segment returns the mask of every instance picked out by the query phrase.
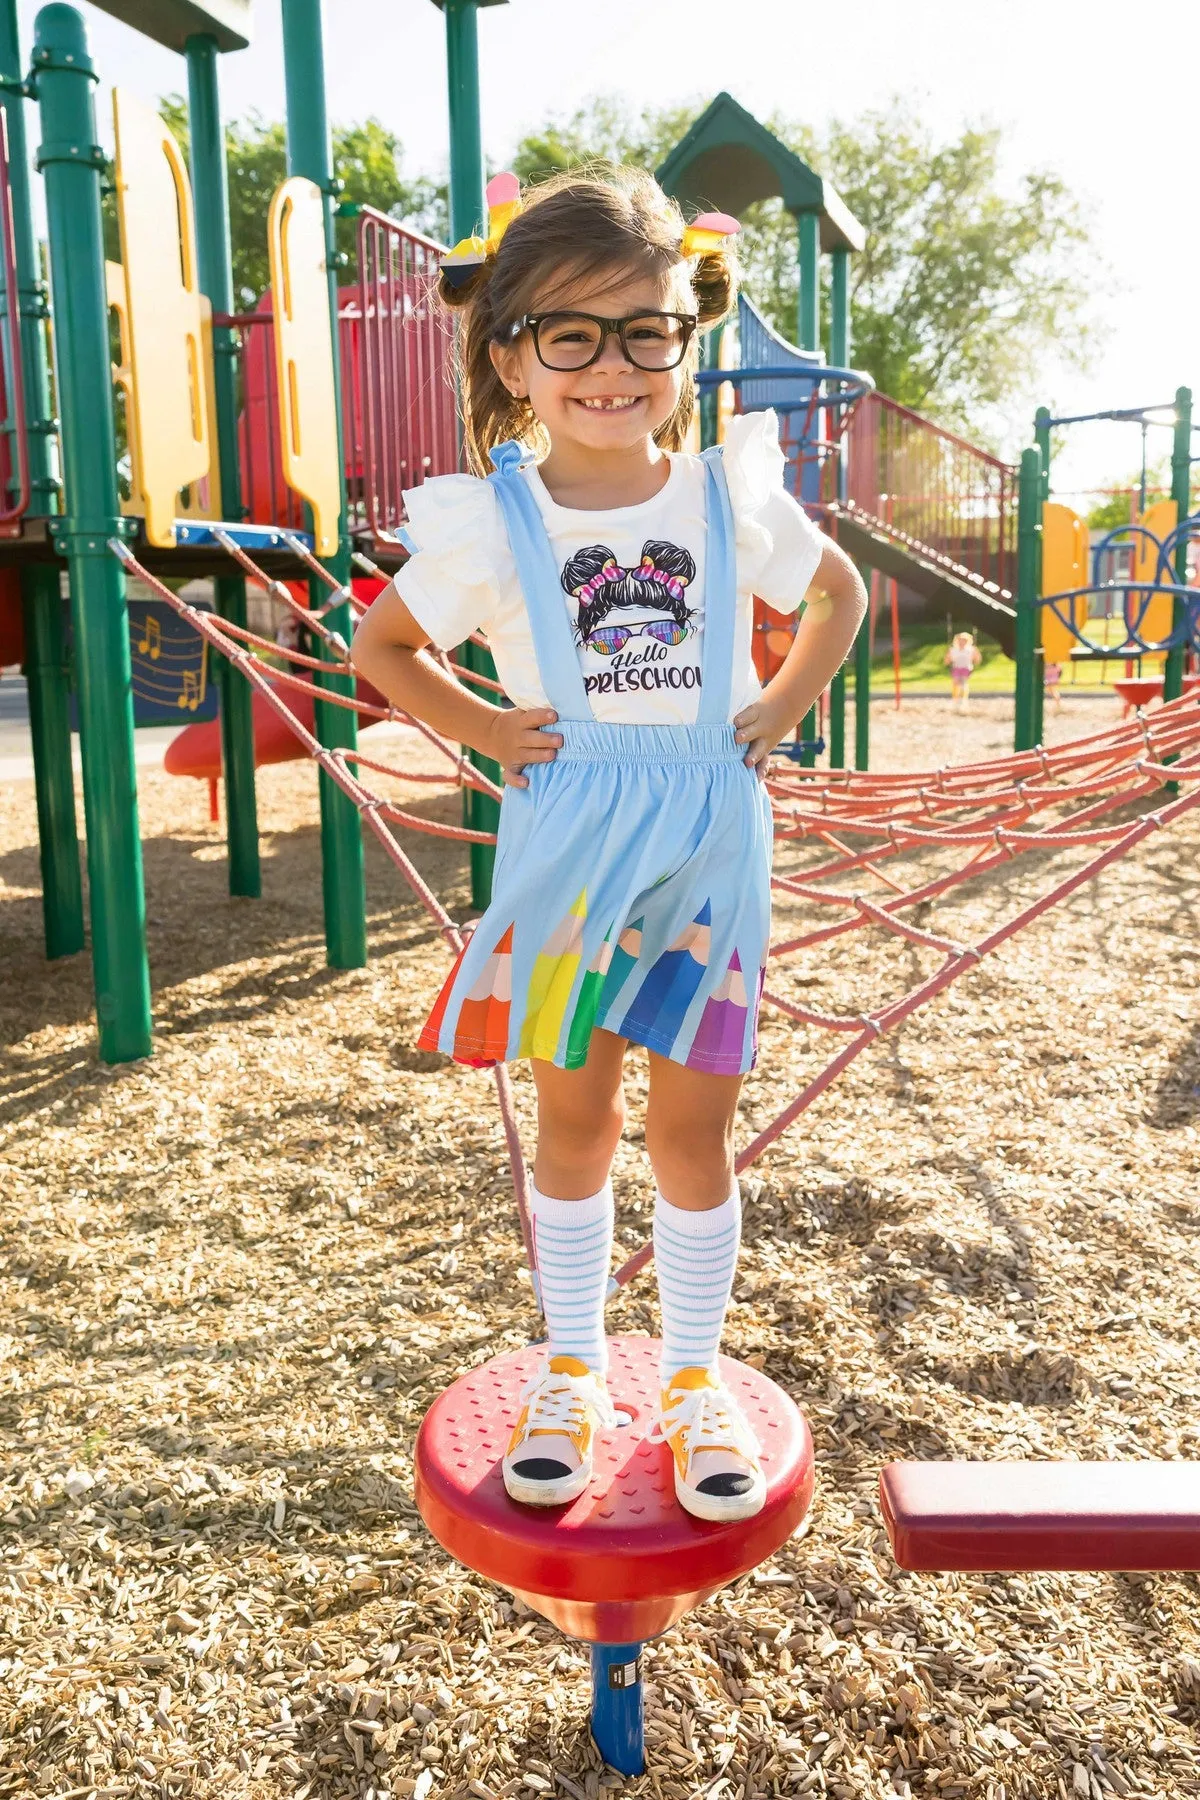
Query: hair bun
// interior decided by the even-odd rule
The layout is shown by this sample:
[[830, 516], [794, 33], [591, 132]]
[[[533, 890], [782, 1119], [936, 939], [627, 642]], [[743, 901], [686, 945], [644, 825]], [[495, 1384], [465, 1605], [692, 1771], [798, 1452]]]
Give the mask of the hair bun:
[[692, 286], [696, 295], [701, 326], [708, 326], [716, 323], [730, 312], [736, 296], [738, 279], [736, 260], [731, 243], [705, 252], [699, 256], [692, 277]]

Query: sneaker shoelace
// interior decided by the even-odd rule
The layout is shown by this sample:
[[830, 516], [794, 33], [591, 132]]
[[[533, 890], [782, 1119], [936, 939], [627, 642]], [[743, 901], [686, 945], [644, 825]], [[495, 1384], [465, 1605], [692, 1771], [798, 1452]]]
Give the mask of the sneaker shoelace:
[[691, 1462], [697, 1453], [707, 1450], [733, 1451], [745, 1457], [754, 1470], [759, 1467], [759, 1450], [752, 1431], [733, 1398], [723, 1388], [674, 1389], [671, 1403], [661, 1411], [648, 1434], [648, 1442], [665, 1442], [682, 1432], [686, 1469], [690, 1472]]
[[572, 1436], [580, 1430], [589, 1408], [593, 1412], [596, 1430], [609, 1429], [616, 1425], [616, 1413], [607, 1391], [594, 1375], [579, 1376], [542, 1370], [530, 1380], [520, 1394], [521, 1403], [529, 1408], [525, 1429], [526, 1441], [536, 1432]]

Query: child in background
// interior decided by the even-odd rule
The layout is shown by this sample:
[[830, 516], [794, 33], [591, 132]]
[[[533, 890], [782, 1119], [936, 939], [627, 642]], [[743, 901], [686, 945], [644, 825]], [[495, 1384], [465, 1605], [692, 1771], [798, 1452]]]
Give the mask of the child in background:
[[949, 665], [952, 685], [952, 707], [965, 713], [968, 704], [971, 675], [983, 658], [970, 631], [961, 631], [955, 634], [944, 656], [944, 662]]
[[1062, 668], [1060, 664], [1048, 661], [1044, 666], [1044, 687], [1046, 697], [1050, 699], [1056, 712], [1061, 710], [1061, 695], [1060, 686], [1062, 675]]
[[[442, 264], [440, 297], [459, 314], [465, 452], [474, 474], [437, 477], [406, 494], [411, 558], [358, 626], [353, 661], [394, 703], [498, 762], [505, 784], [491, 902], [451, 974], [419, 1041], [476, 1067], [529, 1056], [537, 1091], [538, 1134], [531, 1207], [548, 1349], [502, 1461], [509, 1496], [532, 1505], [564, 1504], [588, 1485], [595, 1431], [611, 1427], [604, 1314], [613, 1240], [612, 1160], [624, 1123], [623, 1061], [631, 1043], [650, 1053], [645, 1143], [656, 1181], [653, 1235], [663, 1322], [659, 1435], [673, 1450], [677, 1499], [698, 1518], [736, 1521], [762, 1509], [766, 1489], [755, 1437], [719, 1376], [717, 1352], [742, 1230], [732, 1147], [740, 1084], [755, 1062], [757, 1009], [770, 925], [771, 808], [762, 782], [770, 753], [820, 695], [851, 646], [867, 600], [855, 568], [785, 490], [775, 415], [755, 412], [731, 420], [724, 452], [683, 453], [695, 403], [696, 333], [726, 316], [734, 300], [733, 220], [710, 214], [690, 227], [648, 174], [623, 169], [610, 178], [562, 175], [522, 198], [511, 175], [489, 185], [489, 238], [466, 240]], [[443, 672], [424, 647], [454, 648], [476, 630], [485, 632], [511, 709], [496, 709]], [[782, 668], [762, 690], [751, 659], [753, 595], [794, 613], [816, 585]]]

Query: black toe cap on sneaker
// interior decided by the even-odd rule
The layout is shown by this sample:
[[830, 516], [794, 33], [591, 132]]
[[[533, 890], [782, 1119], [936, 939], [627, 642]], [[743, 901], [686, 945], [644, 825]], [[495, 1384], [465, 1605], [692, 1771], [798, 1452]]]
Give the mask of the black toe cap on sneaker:
[[524, 1480], [549, 1482], [562, 1480], [572, 1473], [571, 1469], [560, 1461], [550, 1458], [533, 1458], [520, 1461], [511, 1466], [513, 1474]]
[[739, 1497], [750, 1491], [753, 1485], [753, 1479], [749, 1474], [727, 1472], [710, 1475], [697, 1483], [697, 1491], [706, 1495], [723, 1498]]

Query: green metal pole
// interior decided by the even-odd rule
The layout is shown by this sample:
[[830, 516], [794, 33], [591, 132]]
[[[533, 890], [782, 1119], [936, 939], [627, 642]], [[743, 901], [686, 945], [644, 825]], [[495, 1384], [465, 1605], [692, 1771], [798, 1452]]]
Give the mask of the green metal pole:
[[829, 359], [832, 366], [842, 368], [849, 367], [850, 341], [849, 296], [849, 250], [836, 247], [831, 253], [831, 306]]
[[1042, 407], [1037, 410], [1035, 417], [1035, 441], [1041, 456], [1041, 476], [1040, 497], [1043, 504], [1049, 501], [1051, 489], [1051, 413], [1047, 408]]
[[[188, 75], [190, 144], [200, 286], [217, 314], [234, 311], [226, 156], [220, 105], [217, 41], [210, 35], [189, 36], [185, 47]], [[256, 801], [252, 691], [244, 676], [223, 658], [217, 658], [229, 863], [229, 887], [232, 895], [258, 897], [262, 893]], [[219, 506], [221, 518], [237, 523], [241, 517], [237, 397], [236, 345], [230, 327], [213, 326], [214, 378], [220, 477]], [[214, 583], [217, 611], [238, 628], [247, 626], [247, 595], [243, 576], [219, 576]]]
[[1038, 649], [1040, 634], [1040, 589], [1042, 532], [1041, 511], [1042, 470], [1040, 449], [1031, 446], [1022, 453], [1019, 476], [1016, 614], [1016, 681], [1014, 749], [1019, 752], [1035, 747], [1037, 741], [1036, 722], [1036, 690], [1040, 668]]
[[477, 13], [477, 0], [444, 0], [450, 133], [450, 192], [451, 236], [454, 241], [483, 231], [486, 224], [479, 88]]
[[[338, 397], [339, 466], [342, 471], [339, 548], [324, 564], [339, 581], [348, 585], [351, 573], [351, 544], [348, 536], [343, 447], [341, 443], [340, 368], [336, 262], [334, 245], [332, 148], [326, 107], [321, 0], [282, 0], [289, 175], [307, 177], [323, 190], [334, 369]], [[365, 871], [361, 818], [355, 806], [322, 770], [319, 775], [323, 888], [327, 960], [333, 968], [361, 967], [367, 961]], [[357, 749], [357, 720], [354, 711], [316, 701], [315, 732], [323, 747]], [[315, 685], [349, 697], [355, 692], [354, 678], [337, 673], [316, 673]], [[345, 602], [326, 614], [326, 623], [349, 643], [353, 631], [349, 605]], [[314, 605], [325, 605], [328, 591], [314, 579], [309, 585]]]
[[[454, 242], [483, 230], [487, 224], [480, 113], [477, 16], [477, 0], [437, 0], [445, 14], [450, 136], [450, 186], [451, 238]], [[473, 906], [484, 909], [490, 901], [496, 849], [490, 844], [470, 845], [472, 900]], [[473, 831], [496, 832], [499, 821], [499, 805], [495, 800], [472, 789], [463, 790], [463, 823]], [[490, 652], [469, 642], [458, 652], [463, 669], [496, 680], [496, 668]], [[472, 750], [467, 751], [470, 762], [497, 784], [501, 779], [500, 765]], [[482, 690], [470, 690], [489, 698]]]
[[[819, 728], [819, 708], [815, 705], [806, 712], [800, 724], [800, 737], [810, 745], [815, 743]], [[799, 761], [801, 767], [814, 767], [816, 760], [816, 750], [810, 747], [801, 751]]]
[[[1051, 490], [1051, 413], [1042, 406], [1035, 415], [1035, 439], [1041, 458], [1041, 479], [1039, 489], [1040, 502], [1042, 506], [1049, 502]], [[1044, 658], [1039, 656], [1033, 692], [1034, 718], [1033, 727], [1035, 744], [1042, 743], [1044, 736], [1044, 705], [1045, 701]], [[1039, 608], [1037, 613], [1036, 644], [1040, 650], [1044, 609]], [[1039, 595], [1041, 590], [1040, 553], [1039, 546]]]
[[[716, 385], [702, 389], [699, 402], [699, 419], [701, 447], [706, 449], [717, 444], [719, 420], [720, 390]], [[724, 325], [719, 323], [701, 341], [701, 366], [707, 370], [719, 369]]]
[[[854, 649], [855, 695], [855, 768], [865, 771], [869, 766], [870, 726], [870, 686], [872, 651], [872, 609], [869, 603], [855, 640]], [[871, 571], [859, 569], [870, 596], [871, 593]]]
[[829, 766], [833, 768], [845, 768], [845, 732], [846, 688], [845, 671], [842, 667], [833, 678], [830, 687], [830, 721]]
[[[849, 367], [850, 343], [849, 318], [849, 250], [836, 247], [831, 253], [831, 305], [829, 361], [833, 367], [843, 368]], [[834, 676], [830, 690], [830, 767], [845, 767], [845, 728], [846, 680], [844, 667]], [[845, 443], [839, 443], [838, 476], [838, 500], [845, 500], [846, 473], [844, 455]]]
[[55, 536], [69, 563], [87, 838], [91, 925], [100, 1056], [106, 1063], [123, 1062], [150, 1054], [151, 1013], [134, 747], [130, 650], [124, 576], [106, 541], [120, 531], [100, 189], [103, 153], [96, 140], [92, 85], [96, 79], [80, 14], [66, 4], [51, 4], [37, 14], [33, 63], [43, 137], [37, 165], [44, 172], [54, 307], [57, 389], [61, 413], [67, 514]]
[[798, 305], [798, 347], [804, 350], [820, 350], [820, 218], [816, 212], [797, 213], [799, 282]]
[[[38, 820], [44, 936], [49, 959], [76, 953], [84, 946], [84, 916], [71, 751], [68, 666], [58, 565], [32, 565], [21, 571], [25, 658]], [[56, 428], [51, 413], [44, 331], [48, 310], [33, 231], [23, 99], [5, 91], [0, 98], [6, 116], [17, 279], [20, 343], [26, 415], [25, 453], [29, 462], [31, 516], [45, 517], [58, 512], [59, 495], [52, 450]], [[16, 0], [0, 0], [0, 77], [19, 83], [24, 71], [20, 52]]]
[[[1181, 526], [1190, 514], [1192, 391], [1187, 387], [1179, 387], [1175, 397], [1176, 420], [1173, 437], [1171, 494], [1175, 501], [1177, 522]], [[1186, 653], [1183, 642], [1167, 653], [1164, 675], [1164, 700], [1176, 699], [1181, 695]], [[1175, 550], [1175, 581], [1185, 585], [1188, 573], [1186, 539], [1181, 536]], [[1181, 634], [1186, 623], [1187, 609], [1183, 597], [1177, 594], [1174, 599], [1172, 630]]]

